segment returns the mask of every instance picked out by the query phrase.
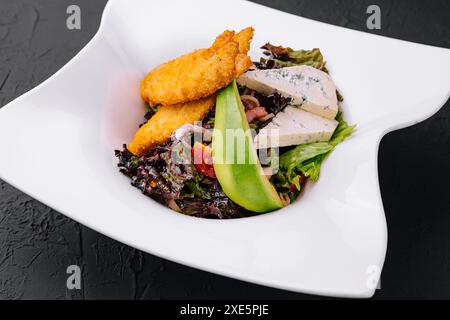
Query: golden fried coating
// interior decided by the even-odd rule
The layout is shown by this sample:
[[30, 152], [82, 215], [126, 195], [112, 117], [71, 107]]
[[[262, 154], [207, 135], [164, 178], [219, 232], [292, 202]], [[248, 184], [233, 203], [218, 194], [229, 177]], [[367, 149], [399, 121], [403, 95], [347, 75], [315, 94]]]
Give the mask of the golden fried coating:
[[141, 84], [141, 97], [152, 106], [160, 104], [165, 105], [171, 105], [193, 101], [209, 96], [227, 85], [234, 79], [238, 77], [248, 69], [252, 64], [251, 59], [247, 55], [253, 35], [253, 28], [249, 27], [236, 34], [234, 31], [227, 30], [216, 38], [216, 40], [210, 48], [197, 50], [170, 61], [156, 68], [147, 75]]
[[253, 37], [254, 31], [253, 27], [249, 27], [240, 31], [240, 32], [233, 36], [233, 40], [239, 44], [239, 50], [241, 54], [247, 54], [250, 48], [250, 44]]
[[230, 30], [225, 30], [223, 33], [216, 37], [216, 38], [211, 48], [209, 49], [212, 49], [217, 50], [221, 48], [226, 44], [231, 41], [233, 41], [234, 35], [235, 37], [235, 32]]
[[149, 121], [138, 130], [128, 147], [128, 150], [135, 155], [140, 156], [144, 155], [149, 150], [152, 148], [167, 142], [174, 131], [184, 124], [189, 123], [193, 123], [197, 121], [201, 121], [208, 113], [215, 104], [216, 95], [213, 95], [206, 98], [196, 101], [189, 102], [184, 104], [161, 106]]

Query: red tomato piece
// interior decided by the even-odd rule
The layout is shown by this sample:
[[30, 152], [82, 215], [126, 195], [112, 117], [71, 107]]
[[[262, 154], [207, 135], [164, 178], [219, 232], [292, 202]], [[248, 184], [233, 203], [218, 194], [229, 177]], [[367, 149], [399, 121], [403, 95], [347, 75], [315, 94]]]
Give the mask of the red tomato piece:
[[209, 147], [197, 141], [192, 148], [191, 152], [193, 159], [194, 165], [198, 171], [206, 176], [213, 178], [217, 178], [216, 177], [213, 165], [212, 156], [212, 149]]
[[[303, 174], [300, 174], [299, 177], [299, 182], [300, 186], [302, 186], [306, 178]], [[292, 192], [299, 191], [295, 185], [296, 184], [291, 183], [290, 188]]]

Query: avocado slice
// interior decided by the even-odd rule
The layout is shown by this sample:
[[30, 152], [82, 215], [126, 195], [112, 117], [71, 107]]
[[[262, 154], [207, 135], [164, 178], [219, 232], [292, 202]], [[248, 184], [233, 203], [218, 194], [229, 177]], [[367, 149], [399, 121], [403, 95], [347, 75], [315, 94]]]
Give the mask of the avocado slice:
[[212, 140], [213, 158], [213, 164], [216, 176], [225, 194], [233, 201], [244, 208], [251, 211], [261, 213], [272, 211], [283, 207], [280, 197], [274, 187], [267, 178], [262, 173], [262, 168], [257, 155], [256, 149], [253, 144], [251, 133], [237, 87], [236, 81], [233, 81], [230, 85], [219, 92], [216, 102], [215, 123]]

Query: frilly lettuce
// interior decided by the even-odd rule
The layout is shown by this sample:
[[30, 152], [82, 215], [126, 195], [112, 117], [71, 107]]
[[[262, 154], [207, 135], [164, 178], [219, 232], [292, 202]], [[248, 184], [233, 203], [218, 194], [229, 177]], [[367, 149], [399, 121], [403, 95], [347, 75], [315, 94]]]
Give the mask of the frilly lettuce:
[[328, 73], [328, 71], [326, 68], [326, 62], [320, 50], [316, 48], [311, 50], [298, 50], [296, 51], [292, 49], [287, 47], [277, 46], [267, 43], [261, 48], [266, 50], [265, 53], [269, 58], [261, 58], [260, 63], [263, 69], [267, 69], [287, 67], [301, 65], [307, 65], [318, 69]]
[[[340, 143], [352, 134], [356, 126], [350, 126], [344, 121], [342, 112], [339, 112], [336, 119], [339, 123], [330, 141], [313, 143], [298, 146], [291, 150], [281, 155], [279, 159], [279, 171], [271, 180], [279, 190], [284, 190], [290, 197], [292, 201], [301, 189], [300, 179], [303, 176], [313, 181], [317, 181], [320, 175], [320, 171], [322, 163], [335, 148]], [[292, 190], [295, 185], [295, 191]]]

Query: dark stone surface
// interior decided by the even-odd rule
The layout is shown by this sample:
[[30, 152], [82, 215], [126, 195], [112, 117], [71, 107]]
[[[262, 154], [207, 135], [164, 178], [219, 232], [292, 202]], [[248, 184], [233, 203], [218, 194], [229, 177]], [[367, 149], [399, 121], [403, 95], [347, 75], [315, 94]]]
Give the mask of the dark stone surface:
[[[0, 299], [178, 299], [183, 298], [202, 299], [298, 299], [315, 297], [263, 287], [234, 280], [185, 267], [136, 250], [95, 232], [67, 218], [1, 181], [0, 182]], [[388, 134], [382, 141], [379, 154], [380, 180], [389, 231], [389, 246], [380, 289], [374, 298], [450, 298], [450, 202], [448, 196], [450, 176], [450, 106], [448, 102], [437, 115], [418, 125]], [[98, 27], [105, 0], [49, 0], [43, 1], [21, 0], [0, 0], [0, 107], [41, 82], [58, 70], [82, 48], [95, 33]], [[366, 1], [294, 0], [278, 1], [258, 0], [257, 2], [299, 15], [359, 30], [366, 31], [366, 7], [371, 4], [378, 4], [382, 10], [382, 30], [375, 33], [417, 42], [450, 48], [450, 2], [446, 0], [436, 1]], [[83, 274], [82, 290], [66, 290], [66, 267], [71, 264], [81, 265]], [[66, 9], [69, 4], [78, 4], [82, 11], [82, 30], [70, 31], [65, 27]]]

